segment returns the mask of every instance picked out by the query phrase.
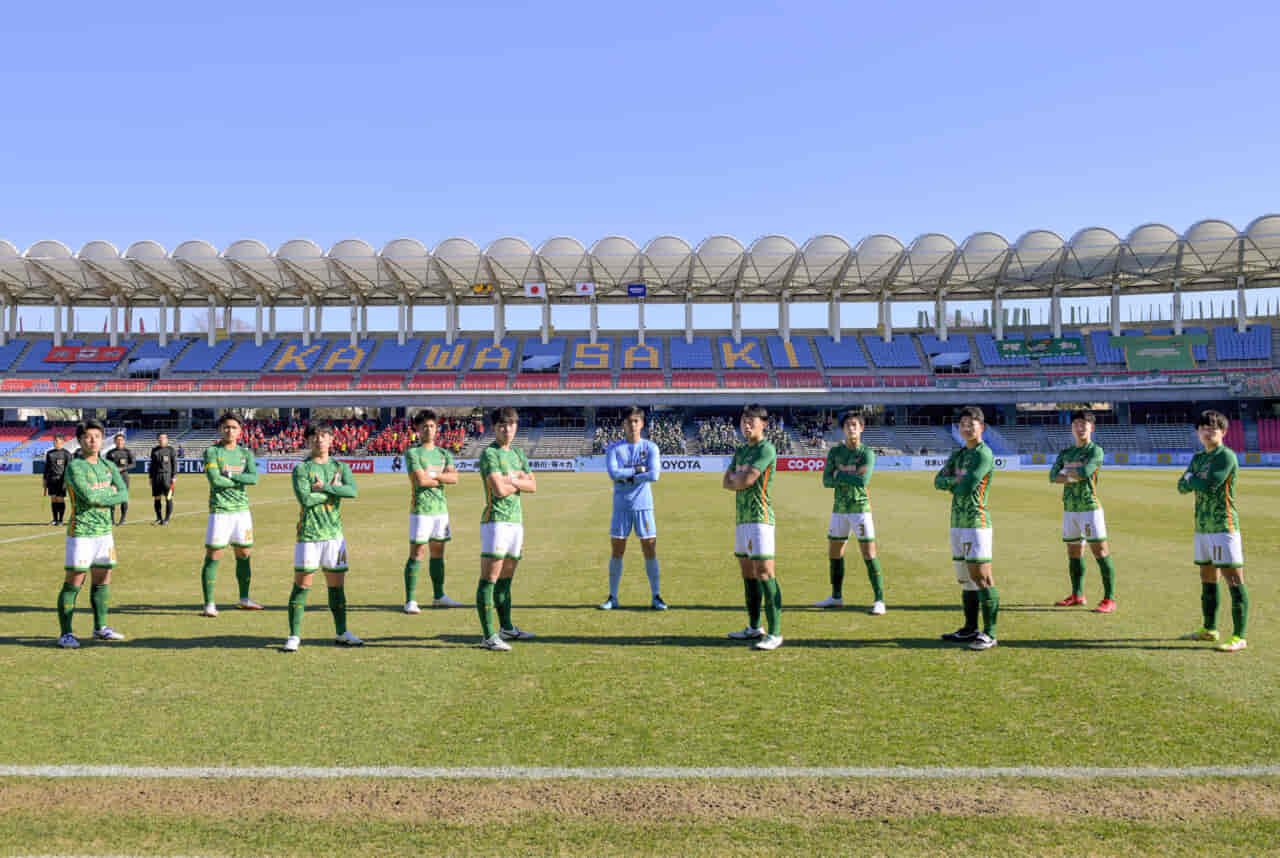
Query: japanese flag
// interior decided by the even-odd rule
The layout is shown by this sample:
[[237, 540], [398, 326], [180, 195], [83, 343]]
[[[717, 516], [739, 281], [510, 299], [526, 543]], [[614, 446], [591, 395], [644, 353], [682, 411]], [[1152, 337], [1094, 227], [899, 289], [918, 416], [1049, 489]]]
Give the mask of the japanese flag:
[[576, 284], [575, 290], [576, 294], [583, 295], [592, 295], [595, 291], [595, 284], [591, 282], [581, 282]]
[[546, 292], [546, 283], [524, 283], [524, 289], [526, 297], [537, 298], [541, 298], [545, 296]]

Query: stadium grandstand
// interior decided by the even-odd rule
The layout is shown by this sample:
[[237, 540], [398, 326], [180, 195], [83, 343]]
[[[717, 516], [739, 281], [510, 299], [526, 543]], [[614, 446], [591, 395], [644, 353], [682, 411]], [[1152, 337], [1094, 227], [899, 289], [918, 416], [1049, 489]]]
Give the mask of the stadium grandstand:
[[[245, 441], [271, 454], [298, 454], [309, 409], [357, 406], [367, 413], [342, 425], [343, 452], [394, 455], [412, 439], [406, 411], [427, 402], [449, 414], [443, 441], [461, 454], [481, 443], [485, 429], [471, 410], [509, 403], [530, 412], [528, 445], [548, 457], [588, 455], [617, 435], [614, 412], [632, 401], [662, 410], [653, 427], [667, 452], [693, 455], [732, 444], [734, 408], [751, 399], [767, 404], [779, 417], [771, 429], [780, 447], [804, 453], [838, 441], [833, 415], [851, 405], [867, 412], [869, 442], [908, 453], [945, 451], [956, 443], [950, 415], [959, 404], [978, 403], [991, 413], [991, 446], [1004, 455], [1039, 454], [1065, 446], [1064, 416], [1070, 403], [1095, 403], [1100, 411], [1099, 439], [1109, 450], [1162, 453], [1192, 449], [1194, 409], [1215, 406], [1233, 417], [1233, 438], [1248, 453], [1280, 453], [1280, 383], [1272, 309], [1259, 314], [1257, 296], [1280, 286], [1280, 215], [1267, 215], [1240, 229], [1219, 220], [1200, 221], [1181, 234], [1167, 226], [1147, 223], [1123, 238], [1104, 228], [1087, 228], [1066, 240], [1047, 230], [1031, 230], [1012, 243], [988, 231], [959, 242], [931, 232], [906, 244], [882, 233], [852, 243], [828, 233], [801, 243], [775, 234], [745, 244], [722, 234], [692, 244], [669, 234], [640, 245], [613, 235], [587, 246], [572, 237], [551, 238], [536, 249], [520, 238], [501, 238], [483, 249], [464, 238], [449, 238], [430, 250], [414, 239], [397, 239], [378, 251], [358, 239], [340, 241], [327, 251], [302, 238], [271, 250], [255, 240], [238, 241], [221, 250], [198, 240], [168, 250], [149, 240], [124, 249], [94, 240], [75, 253], [58, 241], [40, 241], [23, 252], [0, 240], [0, 400], [6, 409], [0, 457], [36, 458], [52, 443], [51, 427], [17, 419], [17, 408], [96, 409], [126, 431], [135, 454], [142, 456], [162, 427], [192, 451], [210, 440], [213, 413], [226, 407], [277, 409], [280, 416], [252, 421]], [[1143, 295], [1170, 301], [1170, 317], [1124, 322], [1120, 301]], [[636, 306], [635, 330], [604, 330], [597, 322], [601, 304]], [[684, 328], [647, 328], [645, 307], [683, 304]], [[744, 304], [775, 304], [779, 323], [768, 331], [743, 328]], [[580, 331], [553, 329], [552, 307], [582, 305], [590, 324]], [[730, 325], [710, 330], [693, 325], [698, 304], [728, 305]], [[841, 308], [851, 302], [875, 306], [875, 329], [843, 326]], [[825, 328], [791, 327], [793, 304], [824, 306]], [[508, 330], [507, 307], [537, 307], [541, 321], [536, 330]], [[462, 307], [489, 307], [493, 330], [479, 333], [459, 325]], [[51, 331], [27, 332], [18, 320], [22, 308], [52, 309]], [[106, 310], [104, 332], [74, 331], [75, 309]], [[894, 305], [931, 305], [915, 326], [894, 325]], [[416, 327], [414, 308], [444, 309], [442, 330]], [[1047, 301], [1048, 318], [1034, 322], [1005, 302]], [[1106, 311], [1080, 320], [1063, 301], [1092, 297]], [[394, 330], [371, 330], [369, 308], [394, 308]], [[1206, 315], [1193, 299], [1209, 291], [1235, 296]], [[302, 324], [284, 332], [277, 327], [277, 309], [301, 310]], [[160, 329], [144, 332], [133, 314], [159, 310]], [[982, 303], [981, 317], [951, 313], [956, 302]], [[231, 321], [252, 312], [251, 331], [237, 331]], [[332, 330], [333, 308], [342, 308], [346, 324]]]

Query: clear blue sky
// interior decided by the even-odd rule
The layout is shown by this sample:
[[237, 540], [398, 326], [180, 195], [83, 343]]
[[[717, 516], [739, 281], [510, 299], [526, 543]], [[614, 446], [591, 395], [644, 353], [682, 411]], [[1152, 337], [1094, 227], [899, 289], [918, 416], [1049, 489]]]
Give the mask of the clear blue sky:
[[1242, 229], [1251, 218], [1280, 208], [1279, 66], [1275, 60], [1280, 4], [1251, 2], [1214, 6], [1166, 3], [845, 4], [661, 3], [465, 4], [432, 7], [412, 3], [24, 4], [6, 10], [0, 68], [7, 104], [0, 116], [0, 236], [24, 249], [37, 239], [57, 238], [76, 250], [89, 239], [105, 238], [120, 248], [145, 237], [171, 248], [191, 237], [223, 247], [238, 238], [258, 238], [273, 248], [291, 237], [311, 237], [323, 247], [355, 235], [378, 247], [396, 236], [414, 236], [430, 246], [455, 234], [483, 244], [508, 233], [540, 241], [561, 233], [589, 242], [615, 232], [641, 242], [665, 232], [697, 240], [724, 231], [747, 241], [773, 231], [801, 240], [824, 231], [857, 239], [883, 230], [905, 241], [927, 230], [962, 238], [985, 228], [1014, 239], [1030, 228], [1050, 228], [1064, 237], [1095, 223], [1124, 235], [1140, 222], [1162, 221], [1181, 231], [1200, 218], [1220, 216]]

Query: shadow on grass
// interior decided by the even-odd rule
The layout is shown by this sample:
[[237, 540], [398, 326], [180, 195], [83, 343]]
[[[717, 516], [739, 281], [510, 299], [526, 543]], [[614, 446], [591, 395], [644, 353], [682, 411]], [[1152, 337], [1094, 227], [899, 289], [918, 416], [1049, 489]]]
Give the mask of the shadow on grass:
[[[149, 649], [172, 650], [201, 649], [280, 649], [285, 636], [270, 636], [221, 635], [186, 637], [149, 637], [129, 638], [124, 641], [109, 643], [95, 641], [88, 632], [77, 635], [83, 649], [100, 646], [116, 649]], [[0, 637], [0, 645], [56, 648], [56, 636], [20, 636], [9, 638]]]
[[[513, 642], [513, 648], [544, 645], [560, 645], [661, 647], [666, 646], [690, 648], [737, 649], [751, 650], [752, 642], [731, 640], [722, 635], [568, 635], [541, 634], [533, 641]], [[874, 648], [939, 649], [956, 646], [931, 638], [822, 638], [814, 639], [785, 637], [784, 649], [803, 648], [832, 649]], [[478, 645], [479, 633], [472, 635], [442, 634], [429, 639], [452, 644]]]
[[1152, 637], [1148, 638], [1087, 639], [1029, 639], [1025, 640], [1000, 638], [998, 648], [1046, 649], [1107, 649], [1150, 650], [1154, 651], [1171, 650], [1191, 651], [1199, 649], [1209, 653], [1213, 649], [1206, 647], [1196, 647], [1193, 642], [1180, 642], [1173, 638]]

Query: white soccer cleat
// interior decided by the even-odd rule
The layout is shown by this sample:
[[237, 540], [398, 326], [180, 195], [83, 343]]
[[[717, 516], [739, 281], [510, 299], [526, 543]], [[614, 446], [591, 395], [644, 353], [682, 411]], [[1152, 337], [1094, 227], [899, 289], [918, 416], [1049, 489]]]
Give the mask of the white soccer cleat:
[[483, 639], [480, 645], [481, 647], [491, 651], [504, 652], [508, 652], [512, 650], [511, 646], [499, 638], [498, 634], [486, 639]]
[[288, 636], [283, 646], [283, 652], [295, 652], [299, 649], [300, 643], [300, 636]]
[[612, 610], [618, 608], [619, 604], [616, 596], [611, 595], [597, 607], [601, 610]]
[[756, 650], [769, 651], [774, 650], [781, 646], [784, 638], [780, 635], [771, 635], [767, 634], [755, 644], [752, 649]]
[[869, 613], [874, 616], [883, 616], [886, 612], [886, 607], [884, 601], [875, 601], [870, 609]]
[[348, 630], [334, 638], [335, 645], [352, 647], [356, 647], [364, 645], [364, 641], [355, 636]]
[[741, 630], [728, 633], [727, 638], [734, 640], [758, 640], [767, 636], [764, 628], [753, 628], [749, 626]]
[[420, 614], [421, 610], [417, 602], [413, 600], [410, 600], [405, 603], [402, 610], [406, 614], [413, 615]]
[[842, 597], [830, 596], [822, 600], [814, 603], [813, 607], [826, 608], [836, 608], [843, 607], [843, 601]]
[[207, 603], [202, 610], [202, 616], [211, 618], [218, 616], [218, 611], [214, 603]]
[[80, 644], [73, 634], [69, 633], [60, 635], [57, 641], [57, 645], [62, 648], [72, 649], [79, 648]]
[[243, 610], [264, 610], [263, 606], [246, 597], [240, 599], [237, 603], [237, 608]]
[[467, 607], [462, 603], [454, 600], [446, 595], [437, 599], [433, 599], [432, 608], [456, 608]]
[[117, 632], [112, 628], [108, 626], [99, 629], [95, 629], [93, 633], [93, 639], [101, 641], [121, 641], [126, 638], [122, 633]]
[[531, 640], [537, 636], [533, 633], [521, 630], [514, 626], [510, 629], [500, 628], [499, 633], [502, 639], [507, 640]]

